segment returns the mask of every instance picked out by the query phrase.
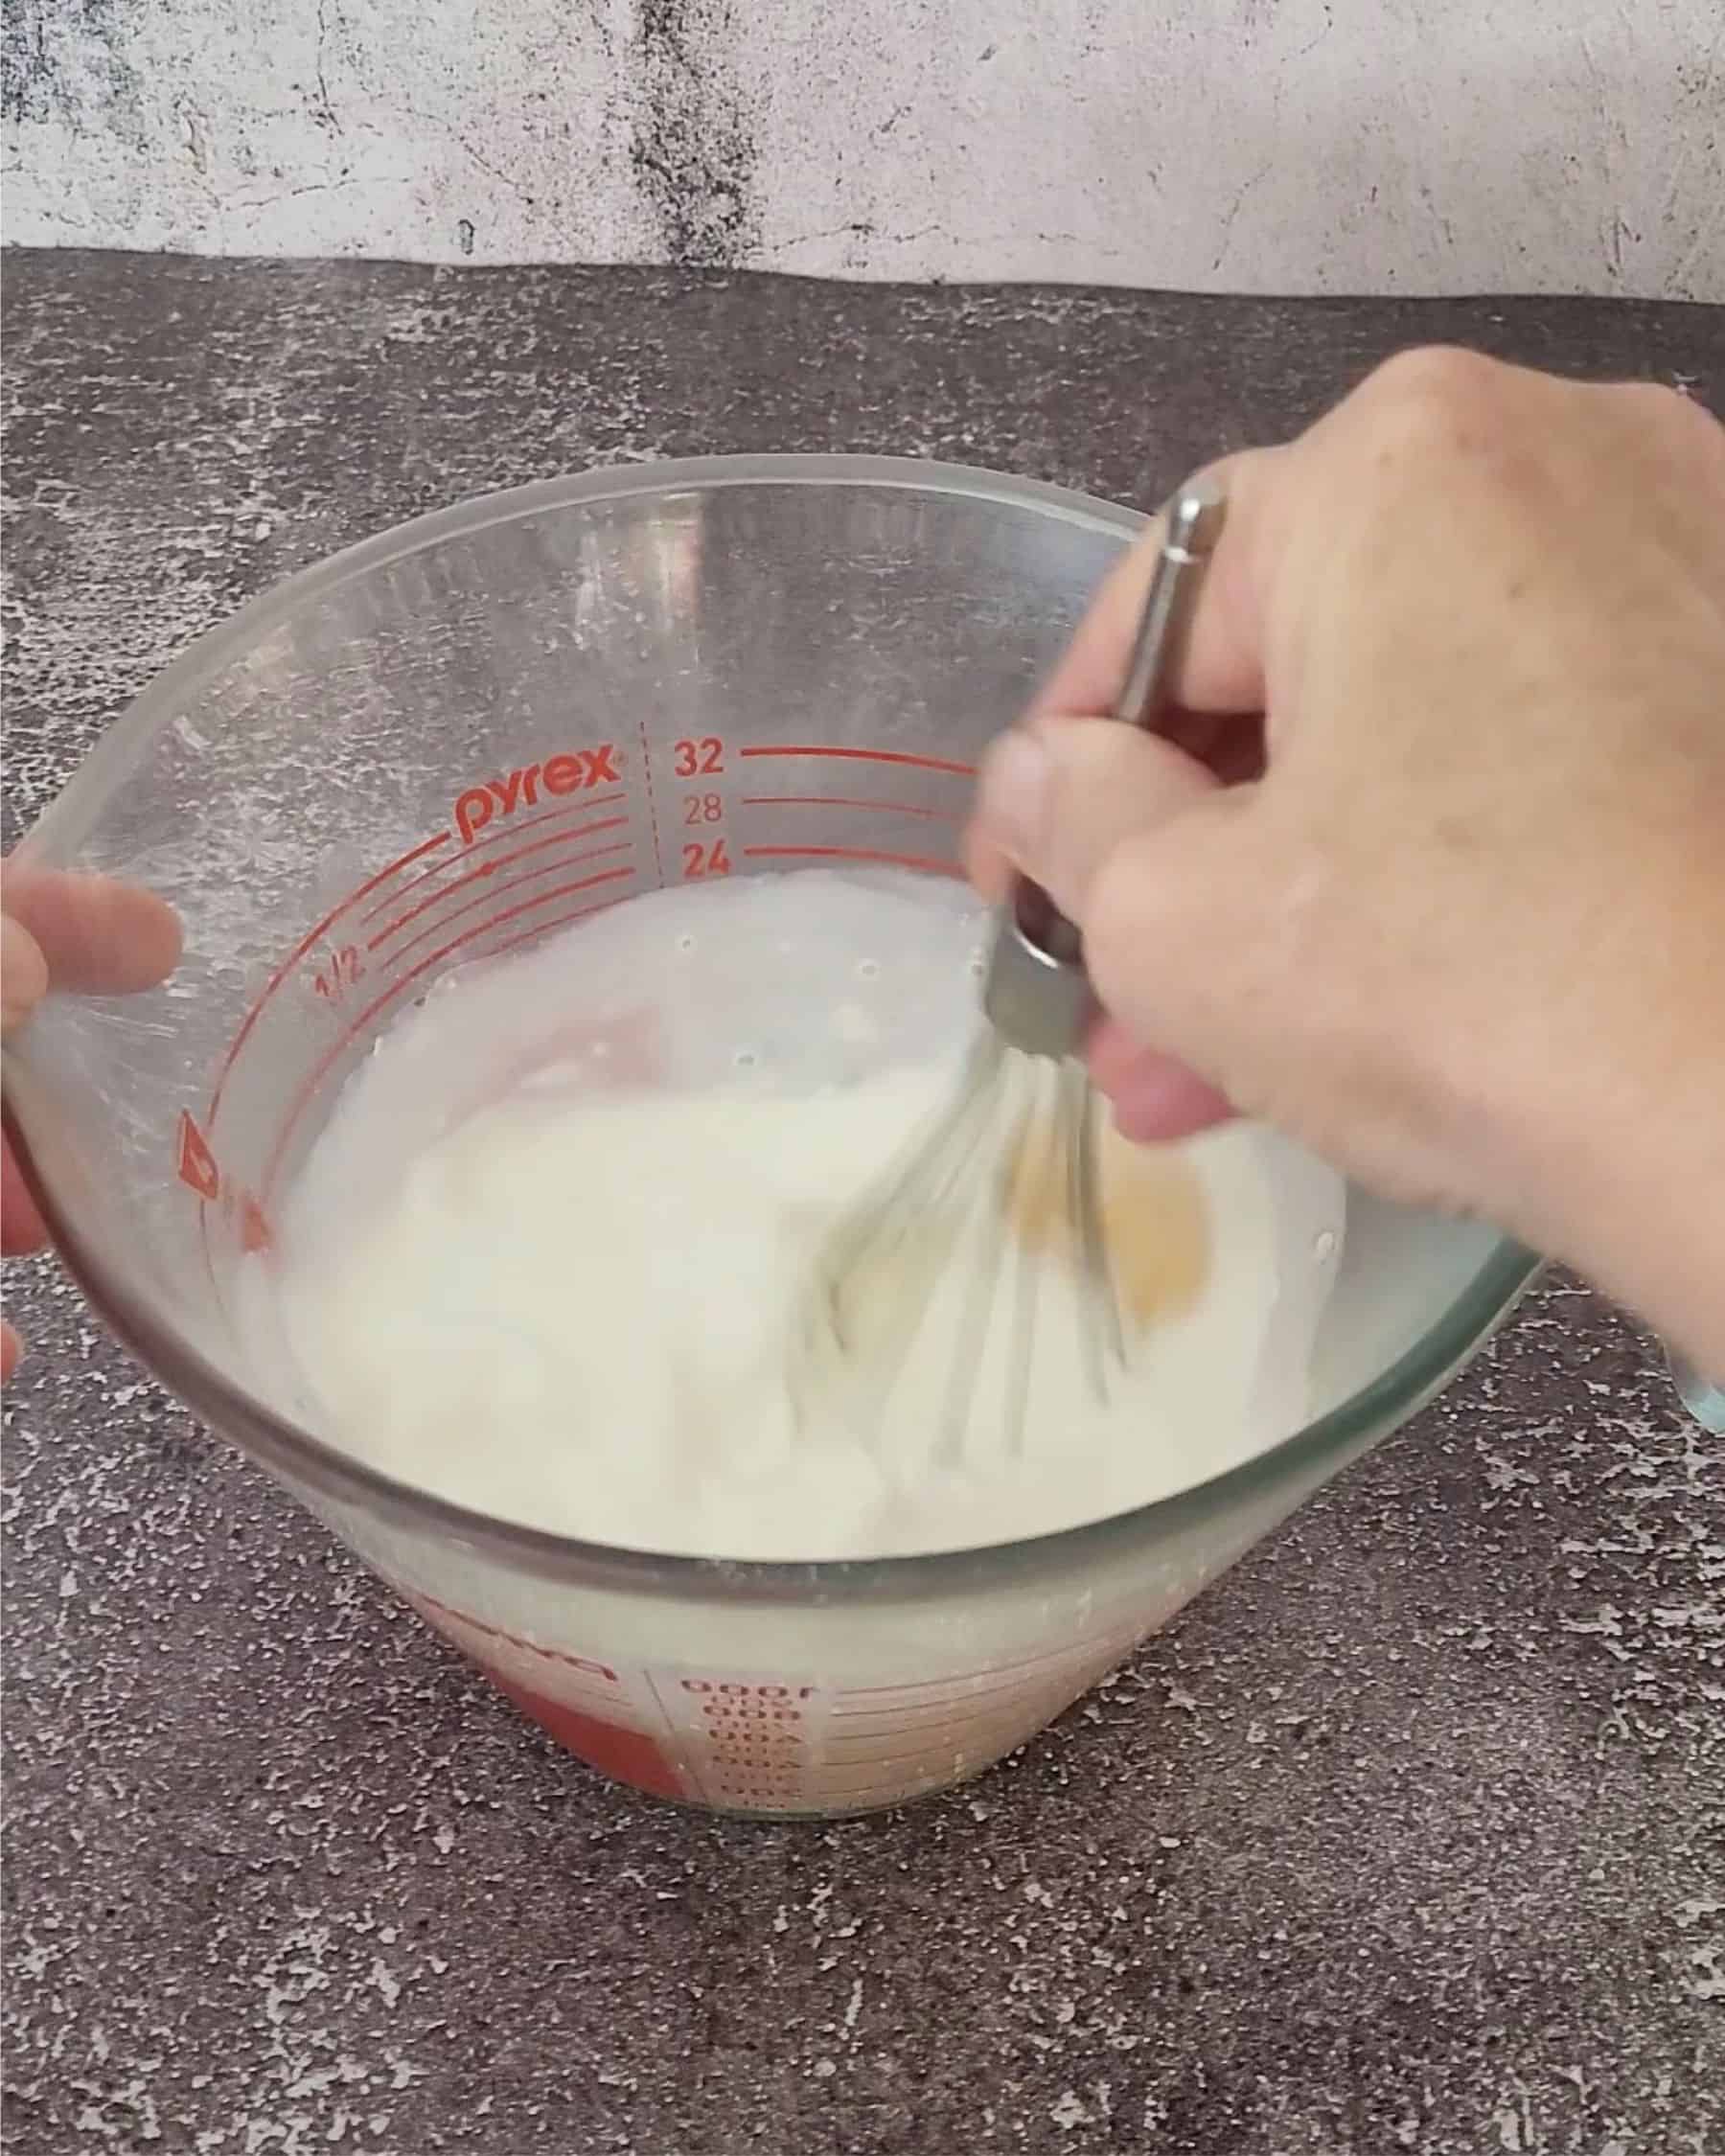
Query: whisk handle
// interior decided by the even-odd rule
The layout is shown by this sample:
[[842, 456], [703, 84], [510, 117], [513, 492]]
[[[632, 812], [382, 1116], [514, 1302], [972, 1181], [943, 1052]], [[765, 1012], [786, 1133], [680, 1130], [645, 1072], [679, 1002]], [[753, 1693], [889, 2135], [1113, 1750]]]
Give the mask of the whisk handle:
[[[1084, 967], [1081, 933], [1039, 884], [1021, 877], [999, 917], [981, 1000], [987, 1020], [1010, 1045], [1024, 1052], [1058, 1059], [1078, 1053], [1093, 1012], [1093, 998]], [[1164, 512], [1163, 534], [1113, 717], [1142, 730], [1155, 731], [1167, 708], [1204, 564], [1220, 536], [1225, 497], [1214, 481], [1200, 477], [1178, 489]]]
[[982, 1003], [985, 1017], [1009, 1045], [1028, 1054], [1062, 1059], [1078, 1051], [1092, 1014], [1093, 998], [1083, 962], [1081, 933], [1039, 884], [1020, 877], [999, 916], [983, 987]]
[[1183, 656], [1204, 568], [1219, 539], [1225, 515], [1224, 497], [1218, 484], [1208, 477], [1188, 481], [1173, 495], [1164, 512], [1163, 539], [1155, 562], [1114, 717], [1145, 731], [1157, 731], [1171, 700], [1171, 687]]

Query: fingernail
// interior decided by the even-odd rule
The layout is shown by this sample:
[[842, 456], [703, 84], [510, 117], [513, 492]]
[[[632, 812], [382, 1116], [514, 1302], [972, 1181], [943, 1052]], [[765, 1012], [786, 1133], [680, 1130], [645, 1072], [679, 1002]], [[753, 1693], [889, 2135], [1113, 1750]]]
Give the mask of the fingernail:
[[989, 751], [985, 766], [979, 804], [982, 817], [1001, 847], [1022, 864], [1033, 860], [1042, 842], [1053, 765], [1045, 745], [1035, 733], [1020, 726], [998, 741]]

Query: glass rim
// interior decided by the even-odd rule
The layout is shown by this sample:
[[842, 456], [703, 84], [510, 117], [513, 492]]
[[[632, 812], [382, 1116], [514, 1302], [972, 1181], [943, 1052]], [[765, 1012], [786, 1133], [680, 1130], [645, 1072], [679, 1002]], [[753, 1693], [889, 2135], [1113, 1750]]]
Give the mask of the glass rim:
[[[1506, 1237], [1496, 1240], [1466, 1285], [1399, 1357], [1364, 1387], [1271, 1447], [1205, 1480], [1125, 1511], [1042, 1534], [967, 1548], [862, 1558], [801, 1560], [679, 1555], [583, 1540], [477, 1511], [381, 1472], [263, 1405], [147, 1308], [62, 1216], [32, 1156], [27, 1133], [8, 1101], [4, 1115], [28, 1184], [66, 1268], [109, 1330], [212, 1429], [289, 1483], [423, 1535], [430, 1531], [542, 1581], [594, 1584], [677, 1599], [849, 1602], [912, 1600], [1028, 1572], [1067, 1570], [1136, 1541], [1173, 1532], [1344, 1457], [1417, 1410], [1486, 1339], [1537, 1273], [1541, 1260]], [[639, 495], [666, 496], [742, 486], [892, 487], [1027, 510], [1129, 539], [1147, 521], [1140, 514], [1068, 489], [974, 468], [912, 458], [822, 454], [744, 454], [610, 467], [492, 493], [417, 517], [339, 551], [265, 589], [202, 635], [148, 684], [104, 733], [20, 846], [66, 866], [115, 781], [195, 691], [300, 605], [422, 549], [542, 512]]]

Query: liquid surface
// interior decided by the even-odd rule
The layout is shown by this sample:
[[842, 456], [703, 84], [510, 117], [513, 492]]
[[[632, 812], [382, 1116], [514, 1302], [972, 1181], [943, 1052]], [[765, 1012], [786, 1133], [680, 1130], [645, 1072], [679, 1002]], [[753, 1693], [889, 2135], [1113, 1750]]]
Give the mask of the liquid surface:
[[1014, 1058], [990, 1128], [947, 1181], [894, 1207], [843, 1272], [843, 1354], [835, 1348], [822, 1258], [951, 1105], [976, 1024], [974, 993], [987, 924], [971, 900], [924, 878], [813, 873], [676, 889], [628, 903], [520, 956], [453, 975], [390, 1031], [346, 1087], [288, 1200], [272, 1252], [247, 1260], [242, 1300], [263, 1360], [290, 1371], [283, 1405], [325, 1437], [396, 1477], [490, 1514], [594, 1541], [685, 1554], [807, 1559], [975, 1547], [1097, 1519], [1193, 1484], [1280, 1440], [1304, 1419], [1311, 1338], [1341, 1254], [1341, 1181], [1276, 1135], [1245, 1125], [1155, 1153], [1101, 1137], [1098, 1180], [1126, 1354], [1098, 1379], [1094, 1296], [1070, 1222], [1065, 1154], [1049, 1144], [1052, 1069]]

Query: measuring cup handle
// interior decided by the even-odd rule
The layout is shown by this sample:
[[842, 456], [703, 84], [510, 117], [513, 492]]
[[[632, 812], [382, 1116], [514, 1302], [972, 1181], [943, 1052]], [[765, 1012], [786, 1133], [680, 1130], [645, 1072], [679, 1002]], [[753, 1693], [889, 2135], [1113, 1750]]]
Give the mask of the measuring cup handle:
[[1701, 1428], [1713, 1434], [1725, 1434], [1725, 1385], [1713, 1383], [1675, 1350], [1667, 1348], [1667, 1361], [1673, 1387], [1683, 1406]]

